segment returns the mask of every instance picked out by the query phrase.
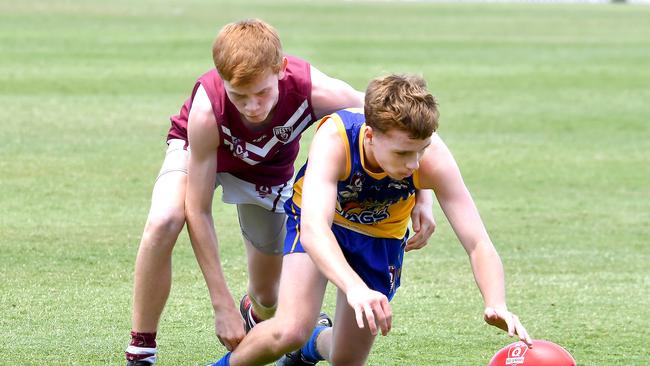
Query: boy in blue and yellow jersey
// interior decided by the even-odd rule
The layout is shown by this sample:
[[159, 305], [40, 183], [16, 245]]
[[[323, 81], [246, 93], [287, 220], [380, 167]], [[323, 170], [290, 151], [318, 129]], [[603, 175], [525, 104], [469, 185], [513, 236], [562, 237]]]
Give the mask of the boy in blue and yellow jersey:
[[[485, 321], [532, 345], [531, 339], [517, 317], [506, 306], [503, 266], [482, 222], [452, 155], [436, 132], [438, 121], [437, 101], [427, 90], [425, 81], [415, 76], [392, 75], [371, 81], [366, 93], [364, 110], [344, 110], [327, 117], [321, 123], [310, 148], [308, 163], [300, 170], [291, 200], [284, 204], [288, 217], [278, 308], [275, 317], [252, 330], [234, 352], [228, 354], [213, 365], [263, 365], [289, 352], [278, 361], [278, 365], [312, 365], [323, 359], [335, 365], [362, 365], [367, 358], [377, 332], [387, 335], [392, 325], [392, 311], [389, 302], [399, 285], [403, 253], [424, 246], [407, 244], [409, 214], [414, 204], [415, 189], [433, 189], [443, 210], [469, 257], [476, 282], [483, 297]], [[313, 325], [318, 316], [328, 279], [338, 287], [334, 328]]]

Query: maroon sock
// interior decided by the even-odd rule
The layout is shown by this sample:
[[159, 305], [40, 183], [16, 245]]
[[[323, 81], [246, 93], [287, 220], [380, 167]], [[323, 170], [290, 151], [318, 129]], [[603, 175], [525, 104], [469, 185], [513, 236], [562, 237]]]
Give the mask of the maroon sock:
[[154, 348], [156, 347], [156, 342], [155, 340], [157, 332], [150, 333], [138, 332], [131, 331], [131, 338], [130, 345], [139, 347]]
[[[145, 348], [156, 348], [156, 332], [151, 333], [137, 332], [131, 331], [131, 340], [129, 344], [130, 347]], [[126, 351], [126, 359], [130, 361], [133, 360], [143, 360], [156, 355], [155, 353], [143, 352], [130, 352]]]

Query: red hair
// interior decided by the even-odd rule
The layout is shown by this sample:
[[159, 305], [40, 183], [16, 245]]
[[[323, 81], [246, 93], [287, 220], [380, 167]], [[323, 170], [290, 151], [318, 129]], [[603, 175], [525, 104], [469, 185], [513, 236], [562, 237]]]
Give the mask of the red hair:
[[270, 25], [259, 19], [248, 19], [228, 24], [222, 28], [214, 42], [212, 50], [214, 63], [216, 68], [223, 80], [227, 81], [234, 86], [245, 86], [266, 72], [278, 73], [282, 70], [283, 56], [281, 43], [276, 30]]

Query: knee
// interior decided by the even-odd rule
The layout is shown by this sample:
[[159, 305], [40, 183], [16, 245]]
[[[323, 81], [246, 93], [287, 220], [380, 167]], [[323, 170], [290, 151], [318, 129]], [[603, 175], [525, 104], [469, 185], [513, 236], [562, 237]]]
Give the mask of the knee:
[[150, 212], [145, 228], [143, 236], [143, 243], [150, 246], [166, 245], [164, 243], [170, 242], [172, 247], [176, 240], [185, 223], [185, 215], [183, 209], [167, 209], [163, 211], [155, 212]]
[[273, 337], [274, 341], [273, 350], [275, 354], [280, 355], [287, 353], [300, 348], [309, 340], [313, 327], [314, 326], [302, 325], [294, 323], [292, 324], [286, 324], [279, 327], [273, 332]]

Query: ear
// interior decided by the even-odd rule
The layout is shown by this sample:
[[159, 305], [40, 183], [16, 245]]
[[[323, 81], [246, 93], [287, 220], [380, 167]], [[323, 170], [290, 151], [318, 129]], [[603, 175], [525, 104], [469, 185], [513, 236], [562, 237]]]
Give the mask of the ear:
[[282, 60], [282, 65], [280, 71], [278, 75], [278, 79], [280, 80], [284, 78], [286, 73], [286, 69], [288, 64], [288, 59], [285, 57], [283, 57]]
[[372, 144], [373, 140], [373, 131], [372, 127], [366, 125], [365, 131], [364, 133], [364, 137], [368, 140], [369, 144]]

